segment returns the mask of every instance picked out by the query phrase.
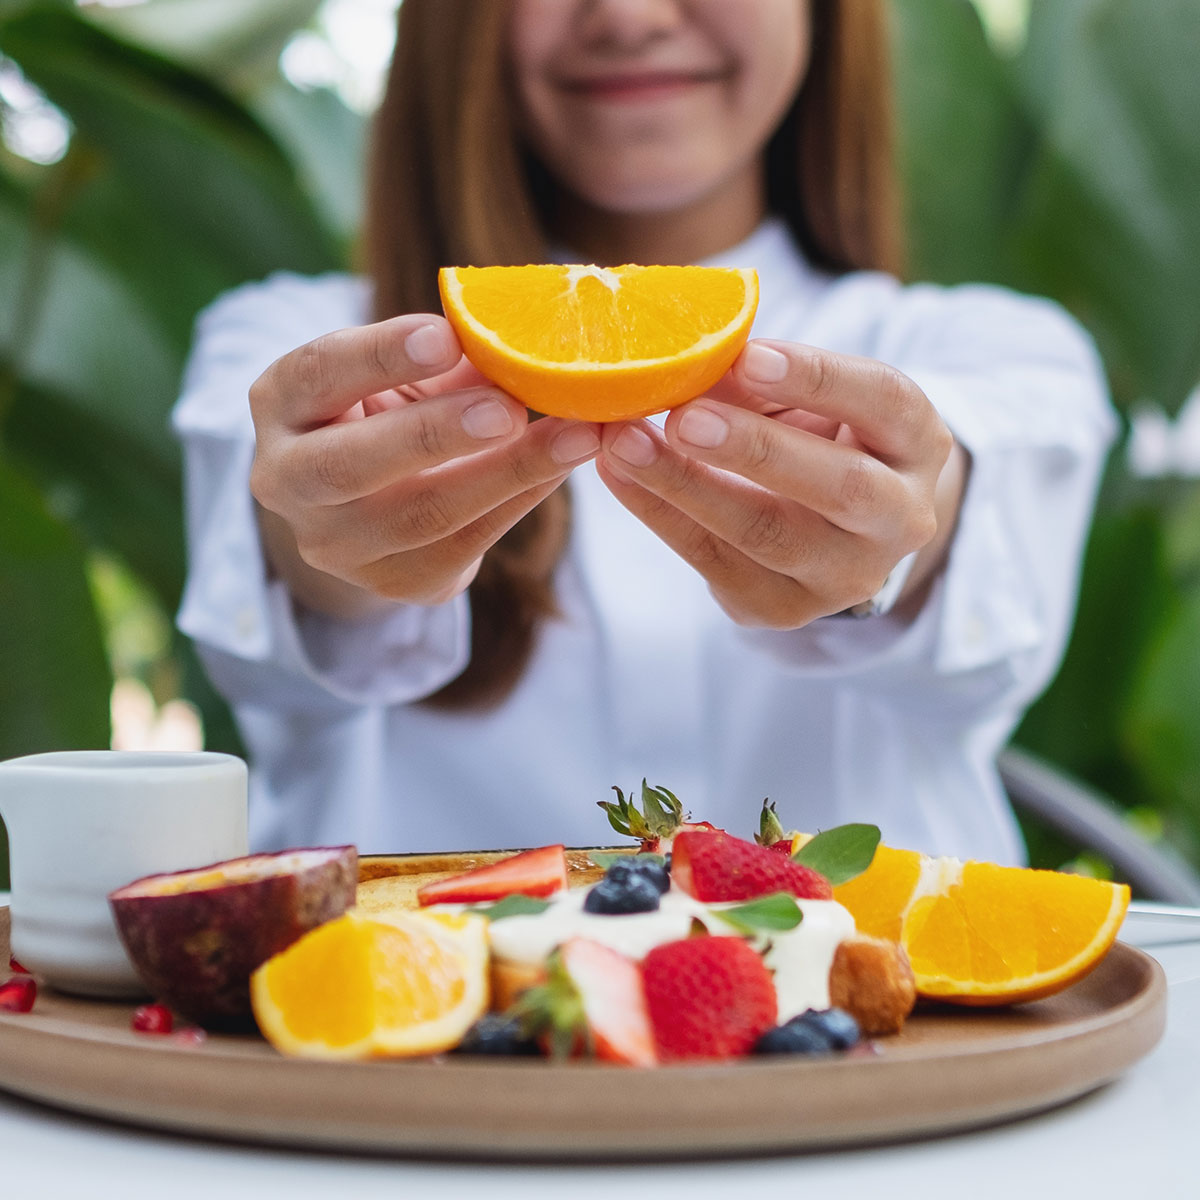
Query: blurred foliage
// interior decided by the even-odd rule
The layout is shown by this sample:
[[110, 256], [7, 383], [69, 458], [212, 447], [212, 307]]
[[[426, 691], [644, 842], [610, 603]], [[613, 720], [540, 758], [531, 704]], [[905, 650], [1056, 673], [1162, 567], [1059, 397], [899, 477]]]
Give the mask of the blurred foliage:
[[[0, 0], [0, 53], [69, 118], [71, 135], [65, 158], [37, 166], [0, 145], [0, 611], [0, 758], [52, 748], [107, 746], [112, 670], [137, 671], [162, 700], [177, 689], [201, 709], [210, 747], [238, 749], [232, 726], [185, 642], [170, 631], [183, 573], [179, 454], [167, 428], [196, 312], [225, 288], [280, 268], [309, 272], [347, 266], [359, 204], [363, 121], [330, 91], [296, 89], [279, 74], [279, 50], [314, 16], [318, 0], [154, 0], [129, 8], [76, 7], [68, 0]], [[993, 44], [968, 0], [894, 0], [902, 161], [909, 200], [914, 275], [938, 281], [989, 280], [1058, 298], [1095, 334], [1122, 411], [1146, 399], [1176, 413], [1200, 378], [1200, 101], [1199, 0], [1065, 0], [1032, 5], [1026, 35], [1013, 46]], [[1200, 861], [1200, 494], [1195, 480], [1133, 478], [1116, 454], [1106, 479], [1087, 559], [1078, 624], [1062, 674], [1021, 727], [1019, 741], [1107, 791]], [[1031, 830], [1034, 858], [1057, 865], [1071, 852]], [[135, 612], [135, 634], [112, 632], [114, 611]]]

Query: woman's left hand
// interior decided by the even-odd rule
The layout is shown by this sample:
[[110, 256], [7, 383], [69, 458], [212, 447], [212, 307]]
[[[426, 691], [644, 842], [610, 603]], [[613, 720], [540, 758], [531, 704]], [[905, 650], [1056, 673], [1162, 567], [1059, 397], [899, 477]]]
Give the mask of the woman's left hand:
[[920, 550], [902, 594], [906, 600], [922, 594], [944, 558], [965, 484], [967, 458], [924, 393], [907, 376], [881, 363], [792, 343], [752, 341], [723, 380], [706, 395], [670, 413], [664, 431], [645, 421], [604, 426], [599, 472], [618, 500], [705, 577], [720, 605], [739, 625], [794, 629], [822, 616], [840, 612], [872, 597], [902, 557]]

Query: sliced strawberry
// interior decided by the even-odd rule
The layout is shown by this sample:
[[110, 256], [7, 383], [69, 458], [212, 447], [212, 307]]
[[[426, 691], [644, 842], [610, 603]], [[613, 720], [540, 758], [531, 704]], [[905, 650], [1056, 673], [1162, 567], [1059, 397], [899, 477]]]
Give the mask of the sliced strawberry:
[[646, 1004], [658, 1054], [663, 1061], [730, 1058], [748, 1053], [762, 1034], [776, 1024], [778, 1004], [772, 976], [759, 954], [739, 937], [701, 936], [663, 944], [651, 950], [643, 960], [642, 971]]
[[521, 852], [496, 863], [483, 866], [462, 874], [427, 884], [418, 889], [417, 902], [423, 906], [439, 903], [479, 903], [499, 899], [510, 894], [519, 893], [535, 897], [544, 897], [565, 889], [567, 884], [567, 868], [564, 845], [558, 844]]
[[671, 872], [673, 883], [696, 899], [707, 902], [748, 900], [781, 891], [806, 899], [832, 899], [832, 889], [825, 876], [768, 847], [755, 844], [722, 832], [710, 833], [685, 832], [675, 836]]
[[641, 971], [637, 962], [600, 943], [576, 937], [563, 944], [560, 951], [562, 965], [578, 991], [593, 1053], [599, 1059], [637, 1066], [655, 1066], [657, 1058], [643, 987]]

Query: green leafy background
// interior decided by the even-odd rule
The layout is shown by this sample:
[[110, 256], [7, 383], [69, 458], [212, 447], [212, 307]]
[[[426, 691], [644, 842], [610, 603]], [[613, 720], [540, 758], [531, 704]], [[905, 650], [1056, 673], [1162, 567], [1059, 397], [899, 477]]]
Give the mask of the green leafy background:
[[[308, 272], [348, 265], [359, 207], [363, 119], [329, 90], [294, 88], [278, 70], [281, 49], [316, 16], [320, 0], [151, 0], [129, 8], [77, 7], [68, 0], [0, 0], [0, 67], [15, 65], [71, 122], [68, 153], [50, 166], [32, 163], [0, 145], [0, 759], [47, 749], [108, 746], [113, 677], [138, 677], [160, 702], [183, 696], [200, 710], [209, 747], [239, 749], [230, 718], [171, 625], [183, 573], [179, 452], [167, 428], [196, 312], [223, 289], [282, 267]], [[980, 13], [1025, 13], [1021, 0], [894, 0], [897, 99], [915, 276], [945, 282], [985, 279], [1058, 298], [1095, 335], [1123, 414], [1149, 403], [1175, 415], [1200, 381], [1200, 193], [1200, 0], [1064, 0], [1031, 4], [1011, 39]], [[1020, 728], [1018, 740], [1113, 796], [1140, 827], [1200, 861], [1200, 487], [1189, 477], [1139, 478], [1118, 448], [1107, 475], [1090, 544], [1078, 622], [1061, 675]], [[1034, 861], [1057, 866], [1072, 851], [1030, 828]]]

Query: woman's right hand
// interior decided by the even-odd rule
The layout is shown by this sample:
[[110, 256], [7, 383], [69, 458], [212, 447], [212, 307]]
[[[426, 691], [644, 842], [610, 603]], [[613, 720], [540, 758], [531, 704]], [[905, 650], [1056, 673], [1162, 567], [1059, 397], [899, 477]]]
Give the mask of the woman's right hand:
[[486, 550], [599, 448], [598, 426], [550, 418], [529, 422], [525, 406], [489, 383], [465, 360], [449, 324], [442, 317], [421, 313], [330, 333], [281, 357], [252, 385], [249, 399], [258, 442], [249, 486], [260, 507], [260, 522], [270, 564], [304, 605], [336, 617], [361, 617], [398, 602], [432, 605], [444, 602], [468, 587]]

